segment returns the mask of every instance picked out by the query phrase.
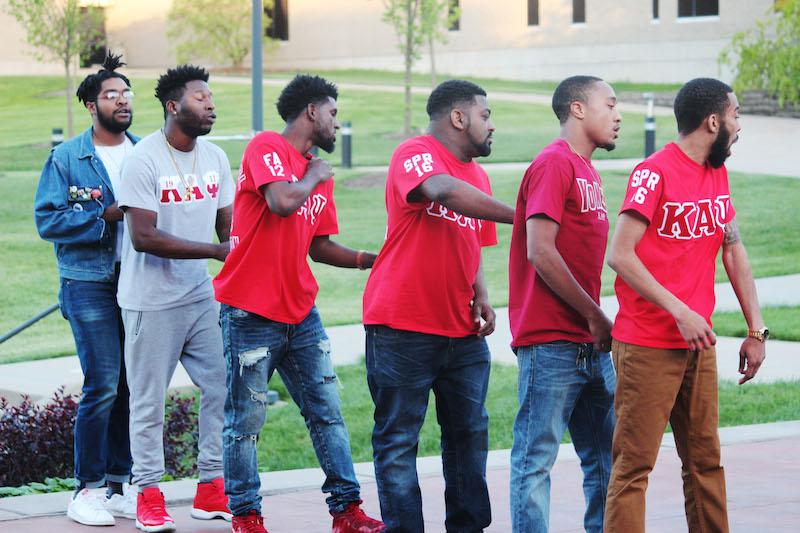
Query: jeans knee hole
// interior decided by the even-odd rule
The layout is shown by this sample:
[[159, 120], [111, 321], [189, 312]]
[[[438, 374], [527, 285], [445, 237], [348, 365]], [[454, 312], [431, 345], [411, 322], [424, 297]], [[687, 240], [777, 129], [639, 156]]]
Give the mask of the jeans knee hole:
[[262, 406], [266, 406], [268, 403], [268, 395], [267, 391], [257, 391], [249, 387], [248, 388], [250, 395], [250, 399], [254, 402], [261, 404]]
[[254, 367], [258, 362], [270, 356], [270, 350], [268, 346], [264, 346], [249, 350], [239, 353], [239, 362], [240, 370], [239, 374], [242, 375], [244, 368]]
[[328, 357], [330, 356], [331, 348], [331, 344], [329, 338], [321, 338], [317, 345], [323, 356]]

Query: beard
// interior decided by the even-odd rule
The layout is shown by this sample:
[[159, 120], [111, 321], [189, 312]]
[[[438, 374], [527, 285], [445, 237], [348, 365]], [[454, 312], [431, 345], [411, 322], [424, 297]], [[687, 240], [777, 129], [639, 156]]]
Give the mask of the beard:
[[133, 109], [127, 110], [129, 114], [129, 118], [124, 121], [116, 119], [117, 109], [109, 115], [106, 115], [97, 108], [97, 118], [100, 126], [112, 133], [117, 134], [125, 132], [131, 125], [133, 117]]
[[717, 137], [711, 146], [708, 158], [709, 164], [714, 168], [720, 168], [724, 163], [730, 154], [730, 147], [729, 142], [731, 136], [724, 122], [722, 122]]
[[330, 138], [318, 138], [313, 144], [327, 153], [332, 153], [335, 148], [335, 137]]
[[335, 144], [336, 140], [335, 133], [331, 136], [327, 136], [315, 122], [315, 127], [314, 136], [312, 140], [315, 146], [321, 149], [327, 153], [332, 153], [335, 148]]
[[196, 138], [200, 136], [207, 135], [211, 130], [213, 125], [204, 122], [202, 118], [194, 114], [186, 107], [182, 107], [177, 116], [177, 123], [182, 131], [188, 136], [192, 138]]
[[472, 143], [478, 158], [479, 157], [488, 157], [491, 153], [491, 145], [490, 141], [491, 137], [490, 136], [485, 139], [483, 143]]
[[599, 147], [607, 151], [613, 151], [616, 147], [616, 143], [612, 141], [610, 142], [609, 142]]

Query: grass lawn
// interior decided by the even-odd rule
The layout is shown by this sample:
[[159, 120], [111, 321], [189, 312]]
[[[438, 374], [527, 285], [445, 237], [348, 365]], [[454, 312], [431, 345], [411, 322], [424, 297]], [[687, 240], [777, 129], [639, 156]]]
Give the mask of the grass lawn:
[[[61, 77], [0, 77], [0, 170], [40, 170], [49, 150], [50, 131], [54, 127], [66, 127], [65, 107]], [[358, 165], [387, 165], [393, 150], [401, 140], [403, 95], [399, 93], [343, 90], [339, 98], [340, 120], [350, 120], [353, 125], [353, 164]], [[558, 123], [548, 105], [507, 102], [490, 99], [496, 129], [493, 155], [486, 161], [527, 161], [558, 133]], [[250, 86], [233, 83], [215, 82], [212, 76], [211, 83], [219, 118], [212, 133], [216, 135], [244, 134], [250, 131]], [[143, 136], [162, 126], [161, 106], [153, 96], [154, 80], [134, 79], [132, 83], [135, 92], [133, 132]], [[630, 158], [642, 156], [643, 146], [643, 114], [625, 113], [616, 151], [597, 153], [598, 157]], [[277, 89], [268, 86], [265, 90], [265, 128], [283, 129], [274, 107]], [[427, 126], [425, 107], [426, 97], [415, 94], [413, 125], [420, 130]], [[220, 146], [226, 150], [233, 167], [238, 167], [245, 141], [219, 141]], [[674, 121], [659, 119], [657, 125], [657, 140], [662, 144], [674, 137]], [[79, 133], [90, 125], [89, 113], [75, 101], [75, 132]], [[335, 162], [342, 160], [339, 153], [328, 156]]]
[[[58, 281], [52, 246], [38, 238], [34, 227], [31, 207], [38, 174], [34, 172], [0, 172], [0, 228], [0, 246], [5, 254], [0, 266], [0, 332], [5, 332], [56, 302]], [[800, 201], [800, 180], [741, 174], [734, 174], [732, 178], [733, 195], [744, 240], [747, 245], [755, 275], [759, 277], [797, 272], [800, 261], [800, 235], [792, 226], [794, 214], [791, 206]], [[357, 171], [337, 173], [336, 198], [341, 234], [336, 240], [352, 247], [376, 250], [382, 245], [385, 229], [384, 189], [377, 180], [372, 186], [352, 186], [360, 177]], [[317, 301], [325, 324], [335, 325], [359, 322], [361, 317], [361, 295], [369, 273], [314, 264], [313, 268], [321, 289]], [[67, 322], [55, 313], [0, 347], [0, 362], [5, 362], [75, 353]], [[499, 245], [485, 250], [484, 264], [491, 300], [496, 307], [507, 304], [507, 267], [510, 233], [510, 226], [498, 226]], [[505, 202], [514, 203], [520, 178], [518, 172], [503, 171], [492, 173], [494, 193]], [[612, 224], [624, 190], [626, 174], [622, 172], [604, 172], [606, 193]], [[613, 273], [606, 267], [603, 274], [604, 294], [612, 294]], [[767, 315], [767, 322], [776, 332], [782, 328]], [[717, 271], [717, 281], [725, 280], [724, 268]], [[212, 261], [210, 265], [214, 274], [220, 265]]]
[[[770, 331], [770, 339], [800, 342], [800, 306], [781, 306], [779, 307], [765, 307], [761, 309], [765, 323], [769, 325]], [[733, 312], [715, 313], [712, 317], [715, 333], [722, 336], [747, 337], [747, 325], [741, 312]]]
[[[373, 85], [391, 85], [404, 86], [404, 73], [380, 70], [360, 69], [344, 69], [328, 71], [314, 71], [314, 73], [338, 83], [355, 83]], [[463, 76], [457, 78], [474, 82], [486, 90], [490, 97], [492, 92], [511, 92], [526, 93], [533, 92], [551, 95], [559, 82], [554, 80], [532, 81], [523, 81]], [[651, 91], [656, 92], [677, 91], [682, 84], [670, 84], [609, 81], [617, 93], [630, 92], [644, 92]], [[429, 74], [413, 73], [412, 78], [412, 86], [431, 88], [431, 78]], [[307, 72], [306, 71], [277, 71], [265, 73], [265, 79], [288, 79], [296, 73]], [[439, 83], [452, 76], [439, 74], [438, 79]], [[240, 74], [244, 76], [250, 76], [249, 71]]]
[[[800, 419], [800, 383], [748, 384], [741, 387], [732, 382], [722, 382], [719, 389], [720, 427]], [[259, 470], [266, 471], [312, 467], [318, 466], [304, 423], [298, 409], [291, 400], [276, 373], [270, 385], [289, 403], [280, 407], [270, 407], [258, 446]], [[372, 461], [371, 435], [373, 406], [367, 386], [364, 364], [337, 367], [337, 373], [342, 384], [340, 392], [344, 415], [351, 437], [352, 454], [355, 462]], [[490, 450], [509, 449], [512, 443], [512, 428], [517, 409], [517, 367], [495, 364], [492, 369], [487, 404], [490, 420]], [[435, 416], [434, 401], [432, 396], [419, 444], [419, 456], [440, 455], [440, 432]]]

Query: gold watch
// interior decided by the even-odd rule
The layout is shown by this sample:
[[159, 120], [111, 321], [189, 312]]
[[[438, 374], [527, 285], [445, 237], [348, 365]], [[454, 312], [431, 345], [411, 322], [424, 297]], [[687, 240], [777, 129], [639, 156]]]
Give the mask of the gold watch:
[[755, 339], [763, 343], [769, 338], [769, 329], [766, 327], [762, 327], [761, 329], [755, 330], [748, 330], [748, 337]]

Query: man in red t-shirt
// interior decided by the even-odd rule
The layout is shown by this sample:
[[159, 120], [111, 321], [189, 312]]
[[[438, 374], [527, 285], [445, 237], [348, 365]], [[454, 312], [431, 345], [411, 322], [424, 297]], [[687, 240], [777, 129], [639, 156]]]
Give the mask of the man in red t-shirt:
[[337, 88], [318, 76], [298, 75], [284, 88], [277, 102], [278, 113], [287, 124], [282, 133], [260, 132], [247, 144], [239, 172], [230, 237], [231, 252], [214, 282], [216, 297], [222, 304], [220, 316], [227, 369], [228, 394], [223, 432], [225, 487], [233, 517], [233, 533], [265, 531], [262, 516], [256, 444], [266, 417], [268, 381], [276, 369], [303, 415], [320, 464], [327, 478], [321, 490], [331, 494], [327, 499], [335, 533], [368, 533], [382, 531], [384, 524], [365, 515], [360, 507], [360, 489], [353, 467], [348, 432], [341, 414], [336, 377], [330, 355], [330, 344], [314, 303], [318, 288], [306, 258], [344, 268], [370, 268], [376, 255], [346, 248], [328, 238], [338, 232], [331, 166], [325, 161], [311, 156], [308, 151], [315, 145], [329, 153], [334, 147], [337, 124]]
[[611, 442], [614, 425], [613, 411], [615, 379], [610, 355], [611, 323], [599, 307], [602, 269], [608, 235], [609, 223], [601, 180], [590, 159], [596, 148], [613, 150], [621, 121], [614, 90], [601, 79], [590, 76], [573, 76], [561, 82], [553, 94], [552, 107], [561, 125], [561, 135], [535, 158], [522, 180], [517, 201], [509, 261], [509, 315], [513, 338], [512, 345], [519, 361], [519, 410], [515, 422], [511, 460], [510, 495], [513, 532], [549, 531], [550, 475], [565, 429], [569, 430], [584, 473], [585, 512], [584, 527], [588, 533], [602, 533], [604, 508], [611, 461]]
[[764, 359], [768, 331], [764, 324], [746, 251], [739, 237], [724, 162], [738, 136], [738, 100], [730, 87], [716, 79], [700, 78], [686, 83], [676, 95], [674, 108], [679, 134], [678, 142], [672, 142], [637, 166], [631, 175], [614, 234], [608, 263], [618, 274], [615, 287], [620, 306], [612, 332], [614, 365], [618, 371], [615, 409], [617, 420], [613, 443], [613, 463], [606, 510], [605, 528], [608, 533], [645, 532], [645, 493], [648, 475], [654, 466], [667, 422], [671, 424], [676, 447], [682, 462], [686, 516], [690, 532], [728, 532], [725, 482], [720, 460], [715, 339], [710, 319], [714, 306], [715, 259], [721, 246], [724, 265], [750, 330], [739, 352], [740, 385], [753, 378]]
[[488, 443], [488, 418], [484, 405], [488, 384], [490, 356], [484, 337], [494, 331], [495, 315], [489, 303], [481, 262], [481, 247], [497, 244], [494, 221], [512, 223], [513, 208], [492, 198], [488, 176], [472, 158], [489, 155], [494, 128], [483, 89], [467, 81], [453, 80], [440, 84], [430, 95], [426, 109], [430, 118], [429, 134], [406, 140], [393, 152], [386, 184], [387, 236], [364, 291], [367, 377], [374, 404], [373, 454], [382, 516], [389, 532], [419, 532], [424, 530], [421, 499], [416, 470], [417, 445], [431, 389], [436, 397], [437, 418], [441, 428], [447, 531], [479, 531], [490, 525], [491, 517], [485, 472]]

